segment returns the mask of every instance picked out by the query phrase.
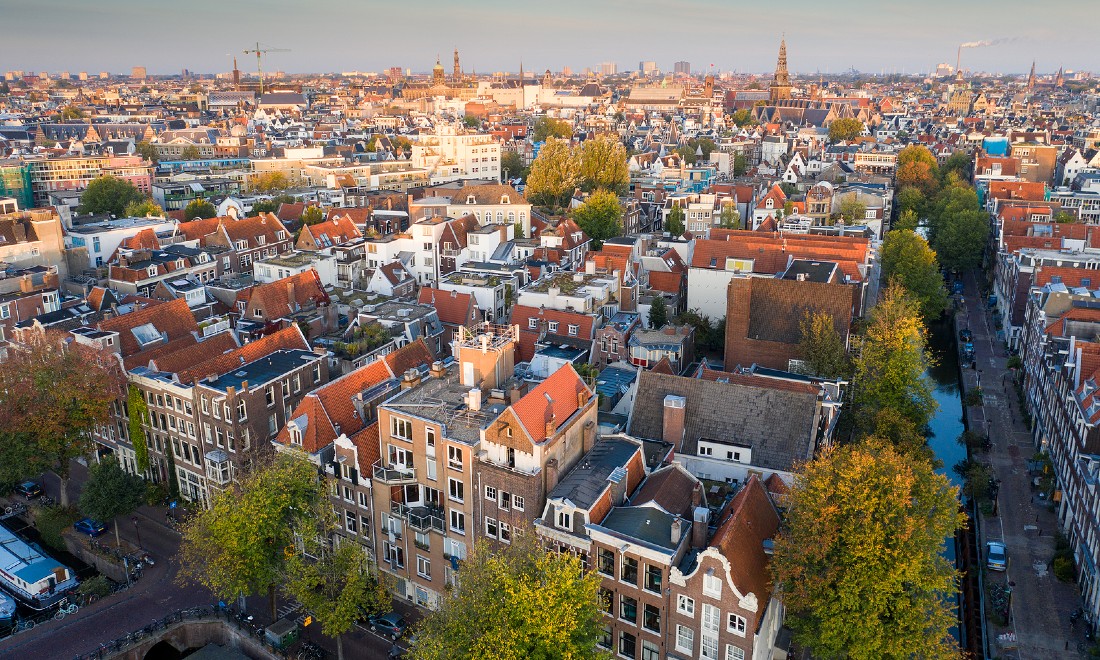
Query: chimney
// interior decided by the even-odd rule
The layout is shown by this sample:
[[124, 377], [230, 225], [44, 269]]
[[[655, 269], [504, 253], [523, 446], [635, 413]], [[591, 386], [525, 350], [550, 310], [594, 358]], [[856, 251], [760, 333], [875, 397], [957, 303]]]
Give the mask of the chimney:
[[288, 278], [286, 286], [287, 290], [288, 304], [291, 310], [293, 311], [297, 309], [295, 294], [295, 287], [293, 277]]
[[682, 520], [678, 515], [673, 521], [671, 527], [671, 540], [673, 544], [679, 544], [682, 534]]
[[421, 380], [419, 372], [416, 368], [410, 368], [405, 372], [400, 386], [402, 390], [410, 389], [419, 385]]
[[558, 461], [555, 459], [549, 459], [545, 465], [545, 481], [546, 479], [545, 490], [548, 495], [557, 484], [559, 479], [559, 470]]
[[590, 420], [585, 423], [582, 431], [583, 449], [584, 454], [588, 454], [594, 446], [596, 431], [596, 425], [594, 421]]
[[549, 438], [553, 436], [557, 429], [556, 417], [551, 410], [550, 416], [546, 423], [546, 437]]
[[703, 486], [701, 482], [697, 482], [692, 492], [692, 497], [691, 504], [693, 508], [701, 506], [703, 502]]
[[594, 260], [595, 259], [591, 259], [586, 262], [585, 266], [585, 270], [586, 274], [591, 275], [595, 275], [596, 271], [596, 264]]
[[704, 506], [696, 506], [693, 510], [693, 517], [691, 537], [691, 547], [694, 549], [702, 549], [706, 546], [708, 531], [709, 509]]
[[683, 440], [685, 431], [686, 398], [672, 394], [665, 396], [663, 407], [663, 440], [672, 444], [674, 448], [679, 449]]
[[442, 361], [434, 361], [431, 366], [431, 375], [434, 377], [439, 378], [446, 374], [446, 370]]

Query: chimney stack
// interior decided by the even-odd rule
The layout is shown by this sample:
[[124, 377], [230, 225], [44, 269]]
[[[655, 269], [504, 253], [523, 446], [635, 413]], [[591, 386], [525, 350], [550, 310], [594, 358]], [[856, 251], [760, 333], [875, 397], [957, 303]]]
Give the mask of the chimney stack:
[[709, 509], [704, 506], [698, 506], [693, 509], [693, 516], [691, 540], [691, 547], [694, 549], [702, 549], [706, 546], [708, 531]]
[[293, 278], [288, 278], [286, 286], [289, 306], [292, 311], [296, 311], [297, 307], [295, 295], [295, 287]]
[[686, 398], [670, 394], [665, 397], [663, 405], [663, 440], [670, 443], [678, 450], [681, 446], [685, 431]]
[[549, 459], [545, 465], [545, 478], [546, 482], [545, 487], [546, 493], [549, 494], [556, 486], [559, 480], [559, 470], [558, 461], [555, 459]]
[[468, 391], [468, 406], [471, 411], [480, 411], [481, 405], [482, 393], [480, 389], [475, 387]]
[[420, 384], [420, 376], [419, 371], [415, 368], [410, 368], [405, 372], [400, 386], [402, 390], [413, 388]]
[[596, 431], [596, 425], [594, 421], [590, 420], [584, 424], [582, 434], [583, 450], [584, 454], [588, 454], [594, 446]]
[[679, 544], [682, 534], [682, 520], [678, 515], [673, 521], [671, 527], [671, 542], [674, 544]]

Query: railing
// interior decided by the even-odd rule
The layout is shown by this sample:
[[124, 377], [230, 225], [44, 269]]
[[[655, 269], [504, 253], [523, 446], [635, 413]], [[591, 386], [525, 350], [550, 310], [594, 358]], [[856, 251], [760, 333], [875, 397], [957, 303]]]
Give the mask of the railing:
[[408, 512], [408, 522], [410, 527], [420, 531], [429, 531], [434, 530], [441, 533], [445, 532], [445, 525], [442, 510], [430, 507], [415, 507]]
[[408, 467], [395, 468], [383, 466], [380, 462], [373, 465], [373, 474], [374, 478], [387, 484], [397, 484], [414, 483], [416, 480], [416, 468]]

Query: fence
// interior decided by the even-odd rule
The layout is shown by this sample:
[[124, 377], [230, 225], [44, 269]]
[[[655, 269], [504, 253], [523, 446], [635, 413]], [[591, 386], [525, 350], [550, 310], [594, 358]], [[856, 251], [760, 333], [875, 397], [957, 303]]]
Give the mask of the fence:
[[[61, 614], [52, 610], [27, 617], [20, 616], [14, 619], [10, 625], [0, 625], [0, 641], [56, 619], [62, 619], [67, 614], [76, 613], [71, 611]], [[99, 596], [92, 594], [85, 594], [73, 593], [67, 598], [70, 605], [76, 605], [78, 609], [85, 607], [99, 600]], [[125, 584], [113, 584], [111, 594], [126, 590], [130, 586]]]

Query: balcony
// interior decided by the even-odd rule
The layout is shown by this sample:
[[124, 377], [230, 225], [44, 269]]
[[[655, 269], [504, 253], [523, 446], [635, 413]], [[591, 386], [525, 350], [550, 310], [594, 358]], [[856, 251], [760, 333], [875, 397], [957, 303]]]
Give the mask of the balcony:
[[440, 533], [445, 533], [444, 514], [442, 508], [427, 506], [419, 506], [408, 509], [408, 522], [409, 526], [418, 531], [436, 531]]
[[399, 485], [416, 483], [416, 472], [415, 468], [402, 466], [398, 467], [387, 467], [378, 462], [373, 467], [373, 478], [387, 485]]

